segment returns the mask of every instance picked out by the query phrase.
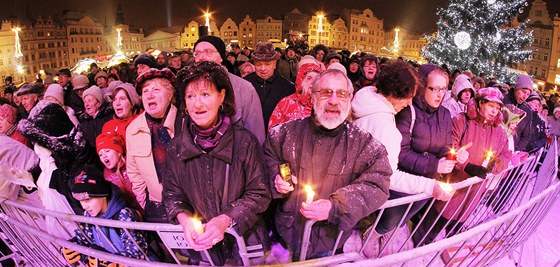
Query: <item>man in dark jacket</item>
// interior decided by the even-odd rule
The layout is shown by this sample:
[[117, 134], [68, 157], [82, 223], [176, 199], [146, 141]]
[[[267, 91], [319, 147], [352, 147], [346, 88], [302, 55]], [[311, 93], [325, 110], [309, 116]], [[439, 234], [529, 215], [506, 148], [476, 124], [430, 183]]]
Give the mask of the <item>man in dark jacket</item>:
[[271, 42], [259, 42], [256, 47], [251, 57], [255, 63], [256, 71], [253, 73], [246, 76], [245, 79], [252, 83], [256, 90], [260, 99], [262, 110], [264, 125], [268, 125], [270, 117], [278, 102], [283, 98], [294, 93], [295, 91], [295, 85], [283, 77], [276, 72], [277, 61], [279, 58]]
[[514, 146], [516, 151], [521, 151], [532, 152], [533, 149], [528, 144], [534, 143], [539, 136], [536, 133], [538, 132], [536, 123], [533, 120], [533, 112], [529, 105], [525, 102], [533, 91], [533, 83], [530, 76], [521, 74], [518, 78], [517, 82], [514, 88], [509, 91], [504, 97], [504, 104], [512, 104], [526, 112], [525, 118], [518, 123], [514, 137]]
[[[313, 112], [311, 117], [282, 124], [271, 129], [265, 145], [265, 162], [269, 171], [271, 192], [274, 199], [283, 199], [281, 206], [277, 210], [275, 216], [275, 224], [280, 235], [294, 253], [294, 259], [299, 257], [304, 227], [306, 220], [320, 221], [313, 227], [307, 258], [326, 256], [333, 247], [339, 230], [345, 231], [337, 248], [342, 246], [350, 234], [352, 228], [360, 220], [378, 209], [388, 199], [389, 178], [392, 173], [384, 146], [369, 134], [346, 120], [351, 110], [350, 101], [354, 87], [342, 71], [333, 69], [321, 73], [313, 90]], [[279, 165], [288, 162], [292, 176], [287, 176], [289, 183], [279, 175]], [[315, 197], [309, 195], [305, 198], [304, 186], [310, 186], [316, 193]]]
[[[81, 98], [74, 89], [75, 89], [73, 85], [71, 73], [69, 69], [65, 68], [60, 70], [56, 74], [58, 77], [58, 84], [63, 88], [64, 94], [64, 101], [65, 105], [71, 107], [75, 112], [76, 117], [79, 118], [80, 115], [85, 112], [84, 104]], [[90, 81], [84, 76], [87, 82], [83, 87], [87, 87]], [[85, 83], [78, 78], [76, 82], [81, 83]]]

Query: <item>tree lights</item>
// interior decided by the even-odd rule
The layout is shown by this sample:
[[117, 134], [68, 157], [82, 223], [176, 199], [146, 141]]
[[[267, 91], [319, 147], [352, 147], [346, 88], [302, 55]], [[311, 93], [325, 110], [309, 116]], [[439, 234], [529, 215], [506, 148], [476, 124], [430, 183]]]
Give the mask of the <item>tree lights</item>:
[[429, 43], [422, 51], [423, 55], [427, 60], [440, 64], [445, 64], [451, 69], [468, 69], [477, 74], [484, 73], [502, 80], [510, 80], [514, 77], [513, 73], [508, 72], [506, 68], [529, 59], [532, 52], [529, 48], [532, 41], [532, 32], [525, 32], [528, 21], [523, 22], [519, 26], [511, 25], [512, 20], [520, 13], [527, 4], [525, 0], [451, 0], [447, 9], [439, 9], [437, 14], [440, 18], [437, 23], [438, 31], [435, 35], [426, 37]]

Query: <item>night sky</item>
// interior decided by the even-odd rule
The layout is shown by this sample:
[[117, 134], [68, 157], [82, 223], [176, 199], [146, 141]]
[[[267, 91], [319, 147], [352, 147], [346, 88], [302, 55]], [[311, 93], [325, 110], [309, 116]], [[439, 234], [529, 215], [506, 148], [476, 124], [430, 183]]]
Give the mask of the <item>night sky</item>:
[[[224, 1], [164, 0], [52, 0], [45, 1], [27, 0], [0, 0], [0, 18], [4, 19], [13, 16], [25, 16], [27, 12], [33, 17], [40, 15], [46, 16], [61, 13], [64, 9], [82, 10], [96, 18], [99, 22], [111, 25], [114, 21], [115, 13], [118, 3], [122, 3], [125, 16], [125, 22], [145, 29], [146, 34], [159, 27], [183, 25], [201, 15], [203, 11], [208, 9], [213, 12], [213, 17], [219, 26], [230, 16], [237, 24], [248, 14], [255, 20], [269, 15], [276, 19], [280, 19], [283, 13], [291, 11], [295, 7], [299, 8], [302, 13], [310, 14], [322, 11], [329, 15], [338, 14], [344, 8], [371, 9], [378, 18], [384, 19], [384, 25], [387, 30], [396, 26], [400, 26], [417, 33], [428, 33], [436, 30], [435, 22], [437, 21], [436, 11], [438, 7], [444, 7], [448, 4], [446, 0], [326, 0], [322, 1], [282, 0], [230, 0]], [[560, 1], [547, 0], [547, 4], [552, 17], [556, 13], [560, 13]], [[528, 14], [528, 7], [522, 16]]]

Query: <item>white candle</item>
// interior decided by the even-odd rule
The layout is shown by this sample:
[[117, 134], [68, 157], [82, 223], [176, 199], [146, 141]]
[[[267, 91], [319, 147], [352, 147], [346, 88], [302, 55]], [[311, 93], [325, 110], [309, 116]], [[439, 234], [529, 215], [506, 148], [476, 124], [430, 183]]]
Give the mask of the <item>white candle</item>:
[[482, 164], [482, 167], [487, 168], [492, 156], [493, 156], [493, 152], [492, 151], [488, 151], [485, 159]]
[[448, 183], [440, 182], [440, 185], [441, 189], [448, 193], [451, 193], [453, 191], [453, 187], [449, 184]]
[[195, 230], [199, 235], [203, 233], [204, 232], [201, 221], [195, 218], [191, 218], [191, 220], [193, 224], [193, 226]]
[[306, 199], [306, 203], [309, 204], [313, 202], [313, 200], [315, 193], [312, 189], [311, 186], [307, 185], [305, 185], [305, 190], [307, 195]]

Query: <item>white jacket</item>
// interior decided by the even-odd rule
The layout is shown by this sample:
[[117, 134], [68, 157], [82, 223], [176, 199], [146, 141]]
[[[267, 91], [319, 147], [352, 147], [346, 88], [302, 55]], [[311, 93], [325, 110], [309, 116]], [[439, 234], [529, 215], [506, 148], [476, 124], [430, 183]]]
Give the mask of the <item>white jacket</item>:
[[432, 195], [435, 180], [428, 178], [407, 173], [397, 169], [398, 161], [398, 157], [401, 150], [401, 145], [402, 137], [396, 126], [395, 117], [396, 111], [391, 103], [382, 95], [378, 93], [376, 87], [368, 86], [357, 92], [352, 101], [352, 108], [354, 123], [380, 141], [386, 147], [389, 162], [394, 173], [390, 178], [390, 189], [394, 191], [410, 194], [427, 193], [425, 194]]

